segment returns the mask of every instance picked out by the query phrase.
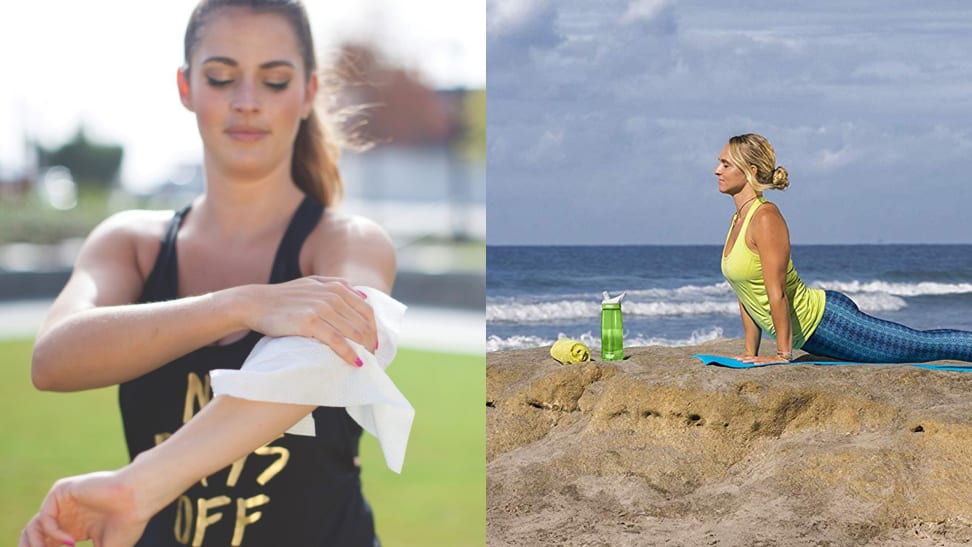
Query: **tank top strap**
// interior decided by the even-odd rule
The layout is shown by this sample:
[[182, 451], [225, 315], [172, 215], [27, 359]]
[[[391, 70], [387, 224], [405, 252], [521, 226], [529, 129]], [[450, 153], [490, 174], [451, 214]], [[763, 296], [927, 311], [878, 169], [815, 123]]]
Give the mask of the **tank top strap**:
[[165, 232], [160, 242], [160, 248], [153, 268], [143, 287], [143, 293], [140, 301], [145, 302], [165, 300], [176, 297], [177, 264], [176, 243], [178, 232], [186, 215], [192, 207], [191, 203], [174, 213], [168, 224]]
[[739, 233], [739, 237], [744, 237], [747, 232], [749, 224], [757, 209], [763, 204], [769, 201], [765, 198], [760, 195], [750, 207], [746, 215]]
[[319, 222], [324, 212], [324, 206], [310, 196], [306, 196], [294, 214], [277, 250], [271, 272], [270, 283], [280, 283], [292, 280], [302, 276], [300, 265], [300, 252], [304, 242]]

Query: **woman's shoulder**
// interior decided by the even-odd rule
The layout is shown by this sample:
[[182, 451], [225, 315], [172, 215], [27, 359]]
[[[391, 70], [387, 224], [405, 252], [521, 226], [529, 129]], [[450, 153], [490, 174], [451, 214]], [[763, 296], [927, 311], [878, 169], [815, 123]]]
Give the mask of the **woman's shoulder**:
[[313, 266], [311, 270], [320, 275], [339, 275], [349, 269], [365, 268], [384, 274], [394, 273], [396, 265], [395, 248], [391, 237], [378, 223], [365, 217], [330, 209], [325, 212], [320, 222], [308, 238], [304, 248], [310, 253], [308, 260]]
[[753, 214], [752, 221], [754, 225], [758, 223], [773, 223], [781, 221], [784, 221], [782, 213], [777, 205], [769, 201], [765, 201], [757, 208]]
[[758, 246], [761, 242], [765, 243], [782, 242], [788, 241], [788, 228], [782, 214], [777, 206], [770, 202], [764, 202], [756, 211], [753, 215], [751, 222], [751, 226], [748, 232], [747, 242], [751, 241]]
[[112, 214], [92, 230], [81, 249], [82, 257], [89, 256], [104, 259], [114, 259], [129, 261], [133, 257], [142, 273], [153, 263], [158, 252], [161, 240], [174, 213], [172, 210], [127, 210]]
[[324, 215], [321, 222], [318, 226], [318, 230], [323, 232], [330, 238], [339, 243], [348, 245], [371, 244], [391, 246], [391, 239], [387, 232], [376, 222], [368, 218], [359, 215], [351, 214], [338, 210], [328, 210]]
[[92, 232], [88, 239], [109, 239], [115, 241], [124, 240], [137, 245], [151, 243], [158, 244], [174, 214], [173, 210], [126, 210], [113, 214], [100, 223]]

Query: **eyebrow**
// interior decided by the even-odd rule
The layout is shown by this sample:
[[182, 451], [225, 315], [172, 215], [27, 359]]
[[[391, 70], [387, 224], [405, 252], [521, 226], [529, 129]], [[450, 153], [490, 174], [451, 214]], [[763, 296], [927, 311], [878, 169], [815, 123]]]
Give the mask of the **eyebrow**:
[[[274, 60], [263, 63], [258, 67], [261, 69], [269, 69], [282, 66], [289, 67], [296, 70], [296, 66], [292, 62], [284, 60]], [[205, 64], [214, 62], [228, 65], [229, 66], [236, 67], [240, 64], [235, 60], [231, 58], [218, 56], [214, 56], [206, 59], [202, 62]]]

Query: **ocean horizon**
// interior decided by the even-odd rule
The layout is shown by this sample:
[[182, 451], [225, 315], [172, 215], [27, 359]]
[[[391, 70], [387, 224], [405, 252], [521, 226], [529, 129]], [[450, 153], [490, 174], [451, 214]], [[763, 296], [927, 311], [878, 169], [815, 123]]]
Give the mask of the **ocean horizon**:
[[[722, 245], [701, 244], [695, 245], [487, 245], [487, 286], [486, 309], [487, 351], [545, 346], [564, 336], [579, 339], [598, 349], [601, 293], [627, 293], [622, 305], [625, 325], [625, 345], [689, 346], [721, 338], [741, 338], [742, 330], [736, 297], [719, 271]], [[841, 291], [851, 297], [865, 312], [918, 329], [949, 328], [972, 330], [972, 244], [810, 244], [794, 245], [791, 254], [798, 273], [809, 287]]]

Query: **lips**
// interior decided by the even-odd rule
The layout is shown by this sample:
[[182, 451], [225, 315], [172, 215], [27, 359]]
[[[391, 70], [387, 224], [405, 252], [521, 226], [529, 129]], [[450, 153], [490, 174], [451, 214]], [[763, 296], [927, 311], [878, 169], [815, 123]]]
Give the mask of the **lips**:
[[252, 126], [246, 126], [241, 125], [237, 126], [232, 126], [226, 129], [225, 132], [230, 138], [241, 141], [248, 142], [259, 140], [269, 134], [268, 131]]

